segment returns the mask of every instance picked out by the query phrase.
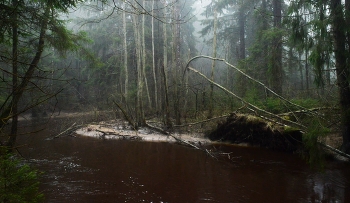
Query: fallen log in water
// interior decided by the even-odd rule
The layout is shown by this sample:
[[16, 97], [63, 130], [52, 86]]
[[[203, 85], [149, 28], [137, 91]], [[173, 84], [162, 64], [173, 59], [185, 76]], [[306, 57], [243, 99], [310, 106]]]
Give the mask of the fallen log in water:
[[267, 122], [260, 118], [255, 116], [242, 114], [237, 114], [233, 113], [225, 121], [218, 124], [217, 128], [207, 135], [211, 140], [222, 141], [226, 141], [234, 143], [248, 143], [254, 145], [271, 149], [279, 150], [283, 151], [292, 152], [296, 151], [302, 148], [302, 133], [299, 129], [295, 129], [288, 127], [276, 125], [272, 123]]

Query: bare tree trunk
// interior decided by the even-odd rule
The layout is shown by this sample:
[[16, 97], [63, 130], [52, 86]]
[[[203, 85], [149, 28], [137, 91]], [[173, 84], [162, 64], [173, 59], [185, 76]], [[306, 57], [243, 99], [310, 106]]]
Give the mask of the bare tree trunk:
[[135, 43], [135, 47], [137, 64], [137, 89], [136, 108], [136, 120], [137, 126], [142, 126], [145, 120], [144, 119], [143, 104], [142, 100], [143, 86], [143, 73], [141, 61], [141, 43], [140, 34], [138, 28], [138, 18], [137, 14], [132, 14], [133, 20], [133, 24]]
[[[305, 76], [306, 82], [305, 80], [306, 86], [306, 90], [308, 93], [309, 89], [310, 78], [309, 75], [309, 63], [308, 65], [309, 56], [308, 58], [309, 50], [310, 49], [306, 48], [305, 53]], [[308, 40], [306, 37], [306, 44], [308, 44]]]
[[[167, 74], [168, 64], [168, 60], [167, 53], [168, 55], [167, 34], [167, 24], [163, 22], [163, 64], [162, 69], [164, 81], [165, 102], [164, 104], [165, 116], [165, 123], [168, 129], [172, 127], [172, 124], [170, 118], [169, 104], [168, 91], [168, 78]], [[165, 18], [167, 14], [167, 6], [165, 2], [164, 4], [164, 14]]]
[[[273, 40], [273, 44], [272, 63], [272, 69], [271, 73], [272, 73], [271, 83], [272, 89], [278, 93], [280, 95], [282, 95], [282, 79], [283, 75], [282, 62], [282, 36], [275, 36]], [[273, 0], [273, 7], [274, 23], [274, 27], [278, 29], [280, 29], [282, 25], [282, 1], [284, 0]]]
[[[142, 37], [141, 35], [142, 43], [142, 70], [145, 83], [147, 97], [148, 99], [148, 106], [150, 110], [152, 107], [148, 85], [146, 71], [146, 55], [145, 38], [145, 14], [143, 14], [142, 17]], [[143, 0], [143, 5], [142, 5], [145, 10], [145, 0]]]
[[156, 76], [155, 61], [155, 52], [154, 35], [154, 2], [156, 1], [152, 1], [152, 19], [151, 23], [152, 35], [152, 69], [153, 73], [154, 87], [154, 92], [155, 108], [157, 112], [158, 110], [158, 97], [157, 80]]
[[124, 38], [123, 42], [124, 48], [124, 62], [125, 80], [125, 86], [124, 93], [126, 101], [127, 103], [128, 101], [128, 88], [129, 80], [128, 73], [129, 75], [128, 68], [128, 58], [127, 41], [127, 35], [126, 18], [126, 2], [124, 2], [123, 19], [123, 32]]
[[[213, 37], [213, 58], [216, 58], [217, 52], [217, 15], [217, 10], [218, 9], [214, 8], [214, 20]], [[213, 117], [213, 111], [214, 105], [213, 96], [214, 88], [214, 84], [211, 83], [210, 86], [210, 92], [209, 105], [209, 109], [207, 118], [209, 119]], [[214, 71], [216, 63], [216, 60], [212, 60], [211, 75], [211, 80], [214, 81]], [[216, 6], [215, 4], [214, 6]]]
[[299, 51], [299, 59], [298, 57], [299, 61], [299, 70], [300, 74], [301, 88], [300, 86], [301, 90], [304, 90], [304, 80], [303, 67], [301, 63], [301, 60], [302, 56], [301, 58], [302, 53], [303, 52]]
[[180, 125], [181, 123], [180, 102], [180, 94], [179, 89], [180, 83], [178, 80], [178, 73], [180, 66], [181, 68], [180, 57], [180, 31], [179, 16], [178, 1], [174, 0], [173, 11], [173, 15], [172, 15], [174, 20], [172, 24], [173, 28], [172, 35], [172, 42], [173, 40], [172, 47], [172, 66], [174, 93], [174, 105], [175, 121], [176, 125]]

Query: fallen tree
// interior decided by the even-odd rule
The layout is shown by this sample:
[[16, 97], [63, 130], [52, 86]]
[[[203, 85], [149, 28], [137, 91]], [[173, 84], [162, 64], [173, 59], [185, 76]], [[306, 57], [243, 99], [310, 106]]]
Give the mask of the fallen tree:
[[[209, 134], [209, 138], [216, 140], [227, 141], [238, 143], [244, 142], [258, 145], [264, 147], [286, 151], [294, 151], [300, 148], [303, 144], [303, 135], [308, 132], [308, 127], [299, 121], [298, 115], [306, 115], [317, 118], [322, 116], [317, 112], [324, 107], [308, 109], [292, 102], [278, 94], [261, 82], [253, 78], [228, 62], [224, 59], [200, 55], [192, 58], [186, 63], [185, 71], [190, 71], [195, 73], [203, 78], [213, 85], [239, 100], [251, 113], [251, 115], [243, 115], [231, 114], [231, 116], [227, 118], [226, 122], [219, 123], [216, 129]], [[281, 100], [283, 104], [293, 106], [300, 110], [297, 110], [282, 114], [275, 114], [260, 108], [248, 102], [234, 93], [217, 83], [207, 77], [202, 73], [190, 66], [191, 62], [200, 58], [204, 58], [217, 61], [222, 61], [229, 67], [234, 69], [247, 78], [263, 87], [267, 91]], [[342, 156], [349, 158], [350, 155], [342, 153], [338, 150], [322, 143], [318, 142], [322, 147], [327, 146], [326, 148]], [[296, 118], [292, 120], [288, 119], [291, 117]]]

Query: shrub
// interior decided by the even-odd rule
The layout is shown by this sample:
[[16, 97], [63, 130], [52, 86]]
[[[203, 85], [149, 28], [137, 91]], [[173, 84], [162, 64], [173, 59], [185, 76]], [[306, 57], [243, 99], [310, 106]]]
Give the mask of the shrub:
[[0, 202], [3, 203], [11, 202], [12, 203], [35, 203], [43, 201], [43, 195], [38, 190], [39, 183], [38, 178], [38, 171], [34, 170], [27, 164], [23, 164], [23, 162], [19, 159], [13, 155], [6, 153], [0, 153]]

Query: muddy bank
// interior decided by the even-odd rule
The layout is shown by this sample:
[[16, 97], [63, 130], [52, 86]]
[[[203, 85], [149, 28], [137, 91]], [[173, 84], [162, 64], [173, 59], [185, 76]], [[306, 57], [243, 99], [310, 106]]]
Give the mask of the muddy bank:
[[210, 140], [217, 141], [224, 141], [233, 143], [237, 144], [244, 143], [248, 143], [252, 145], [281, 151], [292, 152], [296, 151], [302, 147], [302, 133], [298, 130], [274, 125], [263, 120], [257, 117], [251, 115], [235, 114], [231, 114], [226, 120], [219, 123], [218, 124], [216, 129], [210, 132], [207, 136]]

